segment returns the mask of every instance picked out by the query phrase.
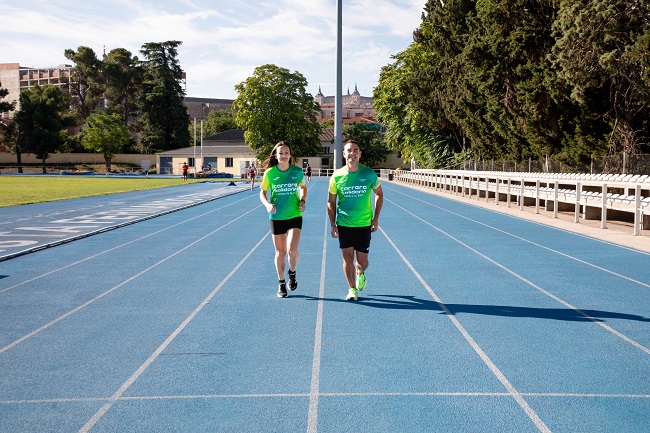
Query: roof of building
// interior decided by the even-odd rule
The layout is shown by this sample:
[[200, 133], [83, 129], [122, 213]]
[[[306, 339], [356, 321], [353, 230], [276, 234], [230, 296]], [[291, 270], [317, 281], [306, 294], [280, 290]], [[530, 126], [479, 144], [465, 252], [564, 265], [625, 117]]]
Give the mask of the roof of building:
[[[203, 137], [203, 142], [202, 151], [204, 156], [223, 155], [229, 156], [237, 154], [255, 154], [254, 150], [249, 147], [244, 141], [244, 130], [240, 129], [233, 129], [224, 131], [208, 137]], [[194, 146], [180, 148], [156, 153], [163, 156], [185, 156], [194, 154]], [[327, 142], [332, 143], [334, 139], [334, 129], [330, 128], [326, 128], [321, 131], [319, 138], [321, 143]], [[200, 148], [197, 143], [196, 150], [198, 153]]]
[[231, 99], [220, 99], [212, 98], [190, 97], [184, 97], [184, 101], [188, 102], [199, 103], [205, 103], [226, 104], [231, 104], [235, 101]]
[[320, 142], [333, 142], [334, 140], [334, 129], [332, 128], [326, 128], [321, 131], [321, 132], [319, 136]]
[[159, 152], [156, 155], [167, 156], [184, 156], [188, 157], [194, 155], [195, 149], [197, 156], [201, 151], [203, 156], [232, 156], [245, 154], [248, 155], [254, 155], [254, 151], [249, 146], [245, 145], [219, 146], [202, 145], [202, 147], [196, 146], [196, 150], [193, 146]]
[[213, 142], [224, 141], [231, 141], [229, 142], [235, 141], [244, 142], [244, 129], [231, 129], [229, 130], [223, 131], [213, 135], [206, 137], [204, 137], [204, 141], [208, 140]]
[[[374, 118], [366, 117], [352, 117], [350, 118], [342, 118], [342, 122], [346, 124], [357, 123], [377, 123], [377, 122]], [[325, 121], [332, 120], [332, 118], [323, 118], [316, 120], [320, 123], [324, 122]]]

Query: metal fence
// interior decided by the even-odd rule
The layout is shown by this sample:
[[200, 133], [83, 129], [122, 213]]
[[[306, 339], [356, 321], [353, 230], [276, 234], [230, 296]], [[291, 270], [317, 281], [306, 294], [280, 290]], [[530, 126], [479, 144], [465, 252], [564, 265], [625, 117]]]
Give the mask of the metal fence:
[[608, 174], [612, 173], [633, 174], [650, 174], [650, 154], [631, 155], [624, 153], [605, 157], [592, 157], [587, 165], [574, 163], [570, 164], [558, 162], [550, 159], [521, 161], [522, 162], [499, 160], [467, 160], [447, 168], [458, 170], [487, 171], [555, 173], [575, 173]]

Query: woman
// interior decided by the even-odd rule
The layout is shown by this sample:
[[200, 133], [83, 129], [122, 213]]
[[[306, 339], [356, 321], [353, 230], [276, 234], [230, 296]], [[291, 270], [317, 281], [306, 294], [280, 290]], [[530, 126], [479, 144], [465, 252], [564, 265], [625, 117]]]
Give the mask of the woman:
[[254, 188], [255, 178], [257, 174], [257, 172], [254, 163], [251, 163], [250, 167], [249, 168], [249, 174], [251, 189], [252, 191]]
[[[289, 290], [297, 289], [296, 269], [299, 257], [298, 249], [302, 226], [302, 214], [305, 210], [305, 203], [307, 192], [302, 169], [293, 164], [290, 146], [282, 141], [275, 145], [268, 159], [264, 162], [265, 170], [260, 189], [260, 199], [269, 214], [270, 224], [275, 252], [275, 265], [279, 282], [277, 297], [287, 297], [287, 287], [284, 274], [286, 257], [288, 251], [289, 275]], [[270, 200], [266, 195], [270, 190]]]

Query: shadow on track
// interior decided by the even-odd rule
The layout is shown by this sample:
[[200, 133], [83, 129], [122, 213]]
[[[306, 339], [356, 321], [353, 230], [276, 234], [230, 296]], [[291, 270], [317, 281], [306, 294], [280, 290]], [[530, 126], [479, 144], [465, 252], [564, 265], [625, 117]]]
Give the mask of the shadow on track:
[[[511, 306], [459, 304], [444, 304], [453, 315], [464, 314], [471, 314], [495, 316], [536, 318], [567, 321], [598, 321], [603, 322], [607, 319], [618, 319], [645, 322], [650, 322], [650, 318], [629, 314], [586, 309], [581, 311], [592, 319], [575, 310], [564, 308], [538, 308]], [[411, 296], [385, 295], [361, 296], [356, 303], [361, 306], [386, 309], [405, 310], [411, 309], [437, 311], [443, 313], [442, 309], [438, 303], [432, 300], [426, 300]], [[323, 298], [323, 301], [351, 303], [341, 298]], [[320, 298], [302, 295], [295, 295], [291, 298], [301, 298], [309, 300], [318, 300]]]

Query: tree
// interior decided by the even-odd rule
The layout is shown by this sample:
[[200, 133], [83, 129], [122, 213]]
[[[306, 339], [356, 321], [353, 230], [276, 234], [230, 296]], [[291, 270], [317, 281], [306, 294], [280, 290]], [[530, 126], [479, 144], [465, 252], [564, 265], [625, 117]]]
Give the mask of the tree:
[[[362, 152], [362, 163], [369, 167], [376, 167], [386, 160], [389, 150], [382, 142], [380, 138], [380, 131], [374, 128], [370, 129], [364, 124], [352, 123], [354, 124], [347, 124], [343, 126], [343, 133], [346, 140], [354, 140], [358, 142]], [[377, 124], [371, 124], [374, 125], [380, 126]]]
[[[37, 158], [41, 159], [44, 165], [50, 153], [57, 151], [65, 144], [67, 133], [65, 128], [74, 124], [72, 117], [67, 114], [69, 103], [67, 95], [63, 93], [59, 87], [51, 85], [40, 86], [36, 84], [34, 87], [22, 91], [20, 95], [20, 109], [16, 114], [15, 119], [19, 126], [20, 132], [17, 144], [22, 152], [33, 153]], [[46, 172], [45, 165], [42, 173]]]
[[430, 168], [445, 167], [455, 151], [463, 149], [466, 144], [463, 133], [449, 119], [445, 112], [445, 100], [442, 96], [441, 81], [435, 74], [440, 62], [440, 56], [428, 49], [424, 42], [431, 37], [429, 24], [424, 22], [416, 33], [416, 40], [405, 50], [394, 56], [395, 62], [382, 68], [379, 83], [373, 94], [378, 120], [387, 127], [384, 140], [389, 148], [400, 153], [405, 160], [414, 159], [419, 167]]
[[136, 56], [132, 56], [128, 50], [122, 48], [118, 48], [110, 51], [103, 61], [102, 70], [105, 81], [105, 96], [108, 101], [110, 111], [120, 114], [126, 126], [133, 123], [137, 110], [137, 103], [142, 81], [142, 69]]
[[[203, 135], [204, 137], [216, 134], [228, 130], [237, 128], [237, 125], [235, 121], [235, 111], [232, 109], [220, 109], [211, 111], [208, 113], [203, 123]], [[194, 130], [194, 125], [193, 123], [189, 125], [190, 130], [190, 134], [193, 138]], [[199, 128], [200, 124], [197, 124], [197, 128]]]
[[[10, 102], [4, 101], [0, 101], [0, 113], [5, 112], [12, 111], [15, 107], [15, 101]], [[0, 99], [2, 99], [6, 97], [9, 93], [8, 89], [2, 88], [2, 84], [0, 81]]]
[[650, 65], [650, 8], [649, 2], [629, 0], [578, 0], [571, 2], [563, 2], [554, 26], [557, 41], [552, 53], [552, 63], [558, 70], [558, 77], [568, 85], [571, 99], [579, 104], [583, 114], [594, 124], [606, 125], [606, 129], [598, 134], [598, 129], [588, 128], [597, 133], [588, 140], [597, 140], [604, 144], [611, 153], [623, 151], [630, 153], [650, 150], [649, 130], [650, 126], [650, 79], [647, 72]]
[[232, 106], [237, 111], [235, 120], [239, 127], [246, 130], [244, 135], [246, 143], [257, 152], [257, 159], [265, 159], [277, 142], [284, 141], [291, 146], [293, 154], [297, 156], [313, 156], [323, 151], [319, 139], [320, 129], [315, 113], [320, 109], [312, 95], [306, 92], [307, 80], [298, 72], [291, 73], [288, 69], [271, 64], [266, 64], [255, 69], [253, 75], [243, 82], [234, 86], [239, 93]]
[[123, 150], [129, 144], [129, 132], [123, 120], [119, 114], [102, 111], [91, 115], [87, 119], [86, 123], [82, 128], [82, 134], [81, 141], [83, 146], [88, 150], [102, 154], [105, 160], [107, 174], [110, 170], [111, 166], [111, 160], [115, 154]]
[[213, 135], [217, 133], [237, 128], [237, 125], [235, 119], [235, 111], [232, 109], [222, 109], [218, 110], [214, 110], [209, 112], [204, 122], [204, 136]]
[[[12, 120], [8, 120], [0, 119], [0, 144], [3, 144], [11, 153], [15, 153], [17, 156], [17, 160], [19, 167], [19, 172], [22, 173], [20, 148], [17, 147], [18, 125]], [[15, 108], [15, 101], [10, 102], [0, 101], [0, 113], [10, 111]], [[3, 88], [0, 81], [0, 99], [5, 98], [9, 93], [8, 89]]]
[[191, 141], [188, 127], [189, 117], [186, 107], [183, 103], [185, 92], [181, 84], [183, 79], [183, 72], [177, 58], [177, 48], [183, 43], [179, 41], [168, 41], [160, 43], [147, 43], [142, 46], [141, 53], [144, 57], [144, 78], [139, 104], [142, 115], [142, 133], [141, 140], [143, 148], [152, 152], [179, 148], [186, 146]]
[[103, 83], [104, 81], [100, 71], [101, 69], [101, 62], [97, 57], [94, 51], [90, 47], [80, 46], [77, 50], [67, 49], [64, 52], [65, 57], [75, 63], [70, 82], [64, 85], [71, 98], [72, 105], [79, 115], [84, 119], [90, 115], [90, 113], [97, 109], [99, 105], [100, 98], [104, 91]]
[[17, 164], [19, 173], [23, 173], [22, 164], [22, 155], [20, 147], [18, 144], [19, 130], [18, 124], [13, 119], [0, 119], [0, 143], [6, 147], [9, 153], [16, 155]]

